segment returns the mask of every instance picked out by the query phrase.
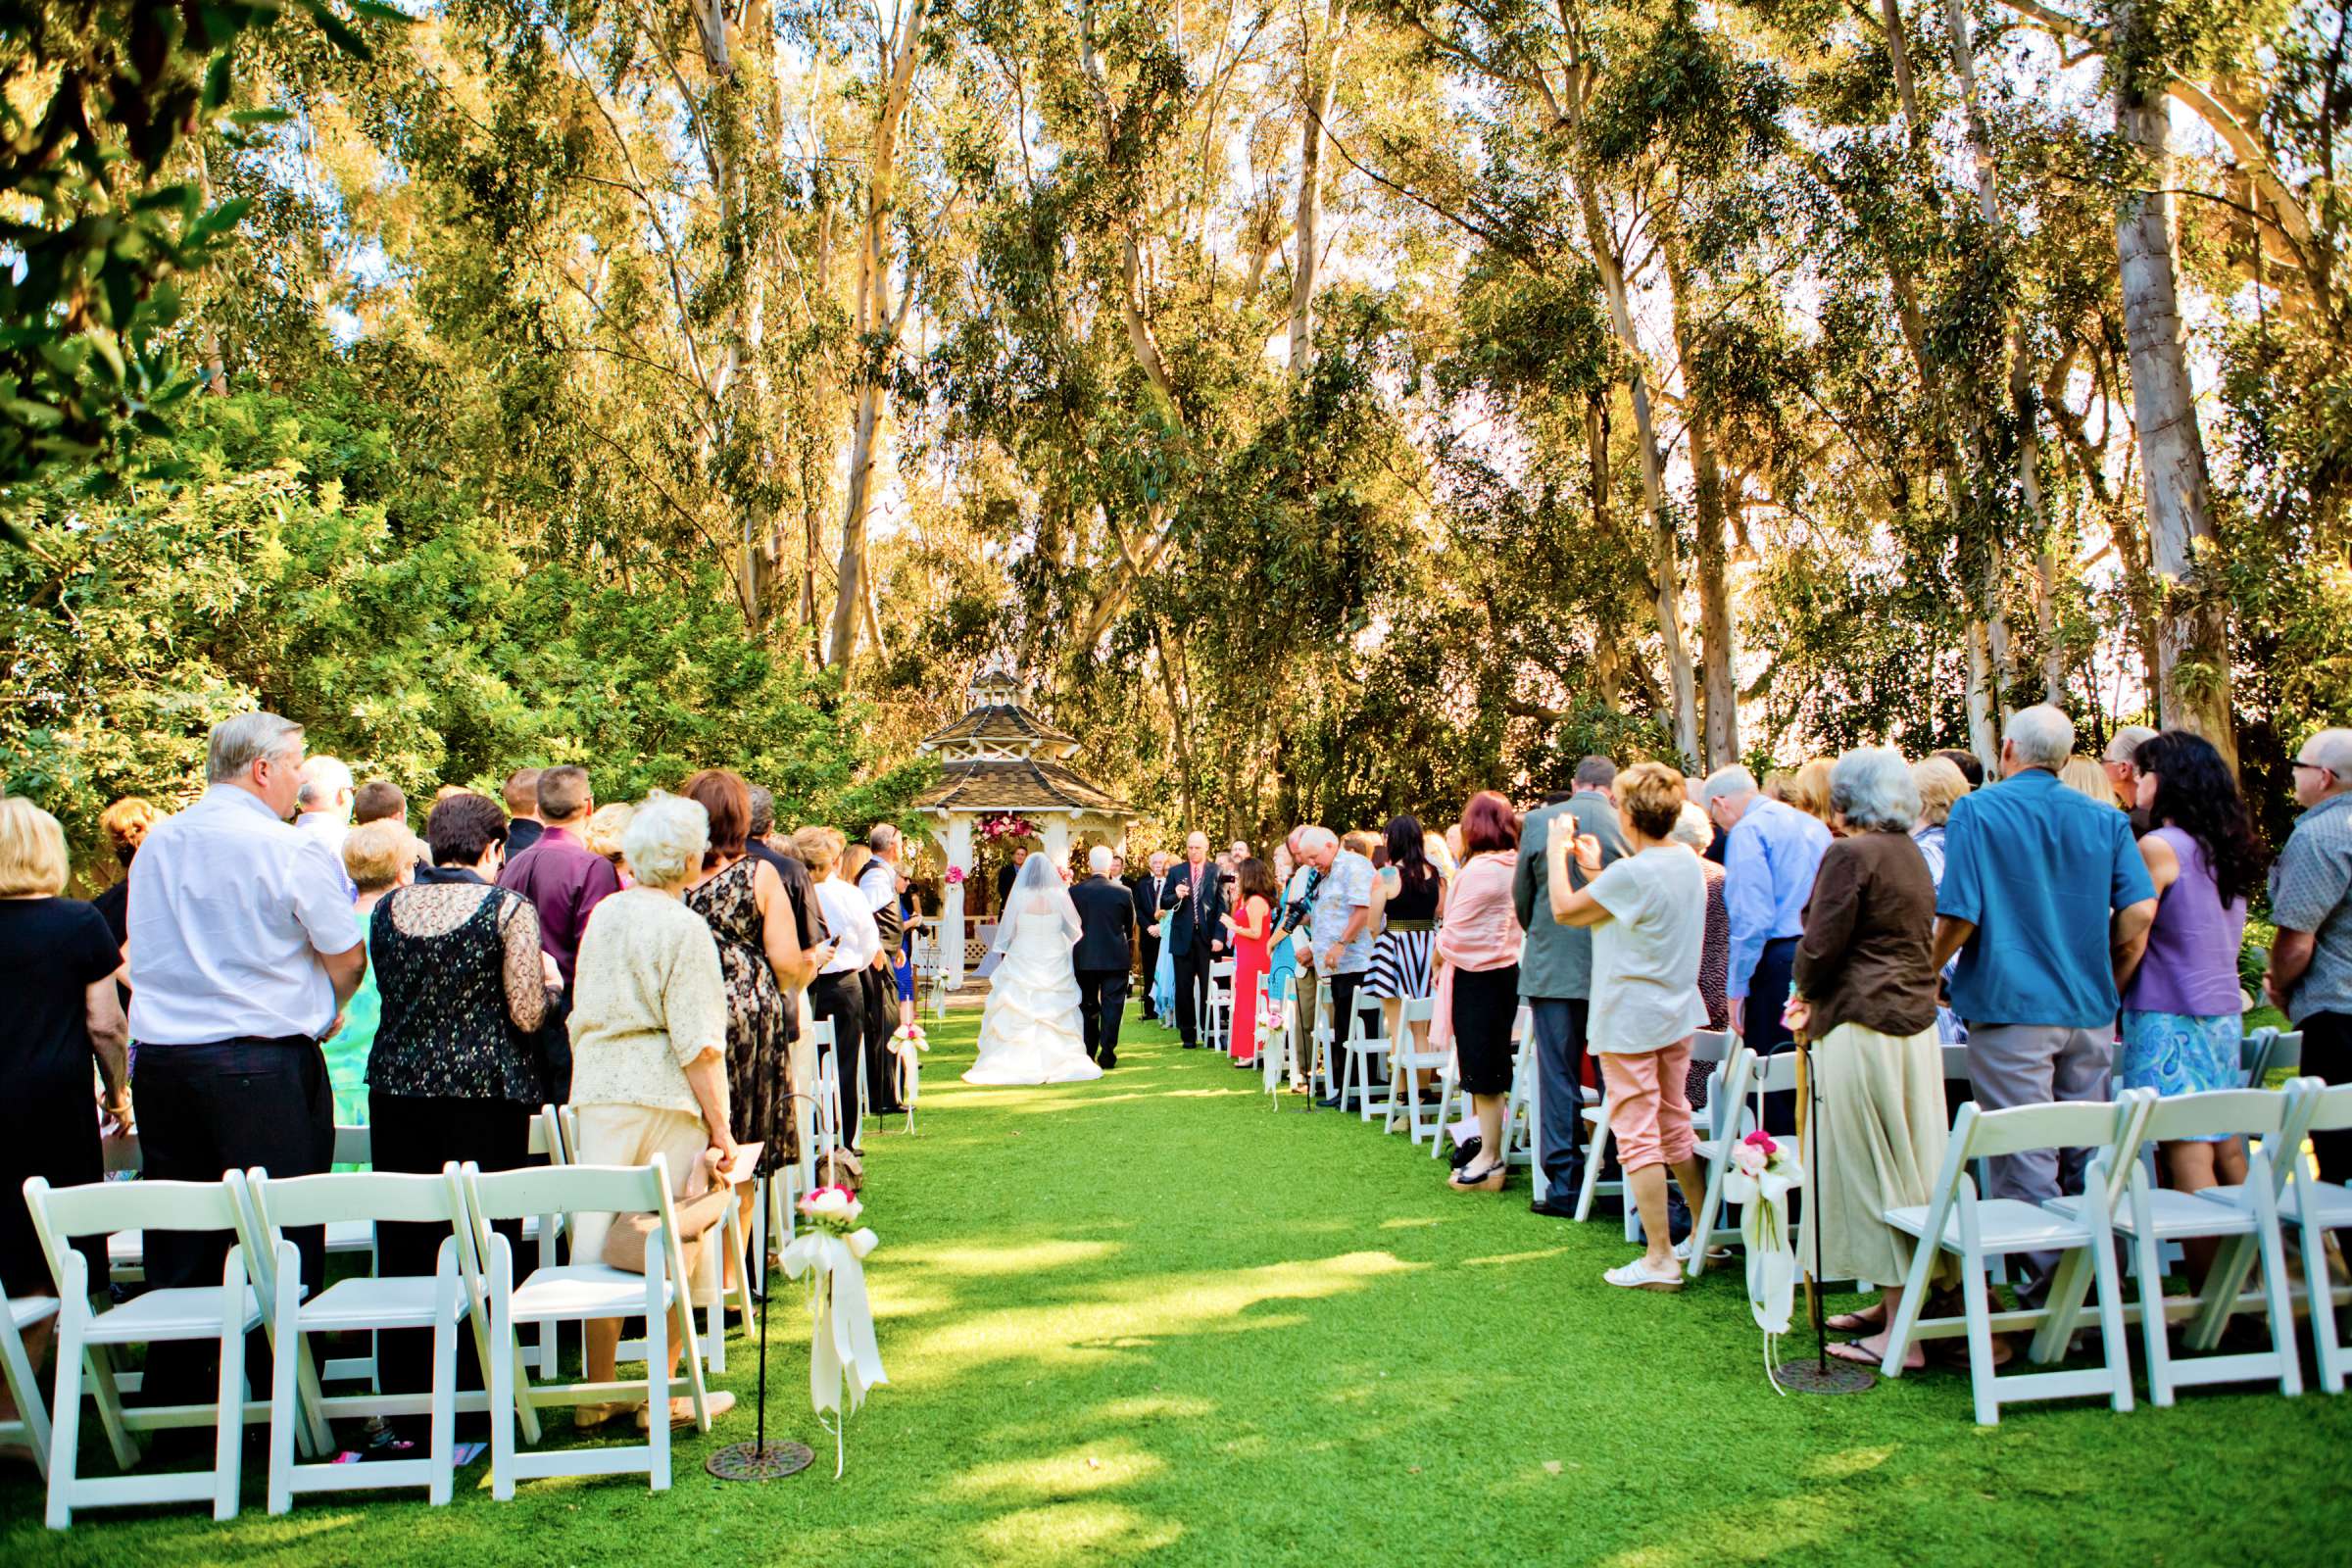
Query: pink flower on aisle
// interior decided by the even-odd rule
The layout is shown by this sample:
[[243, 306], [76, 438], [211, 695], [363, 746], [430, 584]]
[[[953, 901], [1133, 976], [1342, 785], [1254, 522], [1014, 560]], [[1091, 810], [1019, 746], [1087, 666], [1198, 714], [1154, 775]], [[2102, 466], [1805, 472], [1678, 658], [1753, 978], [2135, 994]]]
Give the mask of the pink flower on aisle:
[[946, 869], [944, 879], [947, 884], [953, 886], [961, 884], [966, 878], [966, 871], [961, 866], [951, 866]]

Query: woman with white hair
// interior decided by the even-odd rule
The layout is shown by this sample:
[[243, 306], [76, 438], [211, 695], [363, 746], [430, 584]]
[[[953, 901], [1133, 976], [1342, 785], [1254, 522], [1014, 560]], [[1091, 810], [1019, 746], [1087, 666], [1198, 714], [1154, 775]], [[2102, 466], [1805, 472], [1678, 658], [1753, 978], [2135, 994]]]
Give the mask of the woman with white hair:
[[1910, 833], [1921, 812], [1919, 791], [1903, 759], [1891, 750], [1865, 748], [1846, 752], [1834, 765], [1830, 789], [1831, 819], [1840, 834], [1823, 855], [1795, 956], [1788, 1018], [1792, 1032], [1810, 1038], [1815, 1108], [1803, 1156], [1807, 1223], [1818, 1220], [1822, 1276], [1879, 1285], [1885, 1292], [1876, 1306], [1831, 1322], [1843, 1330], [1876, 1329], [1869, 1338], [1830, 1347], [1841, 1358], [1874, 1364], [1885, 1354], [1885, 1326], [1900, 1302], [1910, 1247], [1881, 1216], [1889, 1207], [1925, 1204], [1945, 1152], [1947, 1130], [1940, 1054], [1936, 1026], [1937, 977], [1932, 958], [1936, 891], [1926, 860]]
[[[572, 1104], [577, 1112], [580, 1144], [574, 1157], [582, 1164], [634, 1166], [662, 1155], [673, 1190], [683, 1197], [707, 1149], [733, 1162], [726, 1063], [728, 1001], [717, 948], [709, 925], [683, 903], [683, 892], [701, 870], [710, 843], [709, 814], [700, 803], [657, 792], [638, 808], [621, 838], [633, 885], [597, 903], [580, 940], [569, 1030], [573, 1054]], [[590, 1381], [613, 1381], [619, 1323], [593, 1319], [586, 1328], [585, 1361]], [[611, 1215], [575, 1215], [571, 1254], [578, 1260], [601, 1261]], [[627, 1406], [580, 1406], [574, 1425], [592, 1428], [627, 1411]], [[667, 1414], [673, 1425], [694, 1420], [691, 1400], [673, 1399]], [[709, 1397], [713, 1415], [732, 1407], [732, 1396], [714, 1391]], [[673, 1317], [671, 1373], [675, 1372], [684, 1335]], [[697, 1278], [696, 1305], [706, 1304], [710, 1287]], [[651, 1412], [640, 1410], [639, 1424], [650, 1427]]]

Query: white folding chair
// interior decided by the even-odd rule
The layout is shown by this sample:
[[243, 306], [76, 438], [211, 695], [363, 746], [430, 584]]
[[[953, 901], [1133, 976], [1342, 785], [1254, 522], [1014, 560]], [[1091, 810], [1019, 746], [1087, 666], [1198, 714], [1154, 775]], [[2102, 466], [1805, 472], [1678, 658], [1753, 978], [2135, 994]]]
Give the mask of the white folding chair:
[[[488, 1318], [493, 1497], [510, 1500], [519, 1479], [645, 1473], [652, 1491], [666, 1491], [670, 1482], [670, 1397], [690, 1396], [700, 1431], [710, 1425], [691, 1310], [680, 1312], [687, 1378], [668, 1378], [669, 1304], [688, 1299], [689, 1286], [677, 1233], [665, 1162], [658, 1156], [644, 1167], [575, 1165], [484, 1173], [468, 1161], [459, 1172], [467, 1213], [459, 1234], [461, 1261], [472, 1310]], [[644, 1381], [577, 1382], [519, 1389], [516, 1324], [544, 1321], [623, 1319], [641, 1316], [647, 1321], [647, 1372]], [[647, 1270], [641, 1277], [597, 1261], [537, 1268], [517, 1284], [511, 1250], [493, 1223], [548, 1212], [654, 1213], [659, 1223], [647, 1243]], [[635, 1400], [642, 1393], [649, 1404], [649, 1441], [644, 1445], [592, 1446], [554, 1451], [518, 1452], [515, 1442], [516, 1416], [528, 1417], [528, 1406]]]
[[[2121, 1287], [2116, 1268], [2112, 1220], [2126, 1184], [2114, 1165], [2118, 1144], [2132, 1141], [2153, 1096], [2134, 1089], [2115, 1102], [2055, 1102], [1985, 1111], [1973, 1102], [1963, 1105], [1929, 1203], [1886, 1209], [1886, 1223], [1916, 1240], [1899, 1311], [1890, 1327], [1881, 1375], [1896, 1378], [1914, 1341], [1965, 1335], [1969, 1345], [1975, 1419], [1982, 1425], [1997, 1425], [2002, 1403], [2104, 1395], [2118, 1412], [2132, 1408], [2132, 1391]], [[2050, 1296], [2059, 1300], [2086, 1260], [2097, 1289], [2102, 1364], [2095, 1368], [1997, 1375], [1990, 1337], [1997, 1330], [2039, 1326], [2052, 1317], [2047, 1307], [1993, 1312], [1984, 1272], [1988, 1257], [2038, 1251], [2066, 1252]], [[1980, 1198], [1970, 1168], [1973, 1161], [2035, 1149], [2096, 1148], [2085, 1174], [2085, 1191], [2097, 1198], [2070, 1214], [2019, 1200]], [[1941, 1252], [1959, 1257], [1965, 1312], [1959, 1319], [1924, 1316], [1933, 1267]]]
[[1368, 1013], [1360, 1007], [1354, 1009], [1340, 1049], [1341, 1075], [1336, 1097], [1341, 1110], [1347, 1109], [1351, 1094], [1356, 1102], [1360, 1121], [1369, 1122], [1375, 1109], [1387, 1111], [1390, 1102], [1386, 1097], [1374, 1099], [1373, 1087], [1385, 1067], [1391, 1044], [1383, 1031], [1379, 1013]]
[[820, 1158], [828, 1158], [840, 1147], [844, 1110], [837, 1051], [837, 1032], [833, 1018], [812, 1020], [811, 1029], [818, 1063], [815, 1096], [816, 1148]]
[[1694, 1129], [1702, 1133], [1695, 1143], [1695, 1155], [1705, 1170], [1705, 1186], [1699, 1210], [1693, 1217], [1687, 1277], [1695, 1280], [1704, 1272], [1710, 1248], [1739, 1240], [1739, 1228], [1718, 1226], [1724, 1207], [1724, 1183], [1732, 1167], [1732, 1153], [1749, 1126], [1746, 1106], [1759, 1057], [1729, 1032], [1701, 1031], [1693, 1039], [1692, 1060], [1715, 1062], [1708, 1080], [1708, 1106], [1694, 1114]]
[[[2155, 1185], [2138, 1153], [2157, 1143], [2221, 1134], [2276, 1139], [2290, 1103], [2283, 1093], [2258, 1089], [2238, 1089], [2158, 1098], [2114, 1154], [2127, 1173], [2127, 1204], [2115, 1219], [2115, 1230], [2131, 1244], [2151, 1401], [2159, 1407], [2173, 1405], [2177, 1387], [2276, 1378], [2283, 1395], [2300, 1395], [2301, 1384], [2269, 1149], [2252, 1150], [2240, 1202], [2224, 1204]], [[2171, 1304], [2165, 1292], [2161, 1245], [2201, 1238], [2252, 1238], [2262, 1258], [2273, 1346], [2268, 1351], [2176, 1357], [2169, 1345], [2170, 1320], [2198, 1310], [2195, 1297]], [[2072, 1316], [2082, 1297], [2079, 1285], [2062, 1294], [2053, 1282], [2050, 1316], [2037, 1337], [2048, 1350], [2061, 1350], [2071, 1336]], [[2043, 1206], [2071, 1217], [2099, 1194], [2050, 1200]], [[2223, 1310], [2234, 1304], [2235, 1281], [2208, 1281]]]
[[1234, 959], [1224, 959], [1211, 962], [1208, 975], [1207, 1012], [1202, 1027], [1207, 1046], [1230, 1055], [1232, 1048], [1231, 1033], [1234, 1010], [1234, 991], [1237, 967]]
[[50, 1297], [7, 1298], [5, 1313], [0, 1313], [0, 1372], [19, 1414], [14, 1420], [0, 1421], [0, 1441], [23, 1443], [30, 1452], [38, 1474], [45, 1483], [49, 1474], [51, 1430], [47, 1407], [37, 1374], [23, 1339], [24, 1332], [58, 1315], [60, 1301]]
[[[289, 1512], [295, 1494], [423, 1486], [433, 1505], [447, 1504], [453, 1490], [454, 1420], [461, 1401], [473, 1411], [487, 1408], [484, 1395], [458, 1396], [456, 1349], [465, 1304], [460, 1288], [458, 1233], [464, 1222], [464, 1201], [452, 1167], [439, 1176], [408, 1173], [344, 1172], [275, 1180], [259, 1168], [247, 1173], [248, 1225], [243, 1238], [248, 1256], [271, 1259], [264, 1289], [272, 1296], [274, 1331], [269, 1476], [269, 1512]], [[285, 1228], [328, 1224], [348, 1218], [368, 1224], [414, 1223], [448, 1227], [432, 1276], [348, 1276], [304, 1300], [298, 1254]], [[306, 1375], [305, 1335], [428, 1329], [433, 1337], [432, 1379], [429, 1393], [322, 1395]], [[426, 1457], [357, 1465], [293, 1462], [295, 1437], [305, 1425], [318, 1437], [320, 1452], [333, 1447], [324, 1423], [335, 1417], [417, 1415], [430, 1417]]]
[[2241, 1062], [2246, 1088], [2281, 1087], [2296, 1076], [2301, 1064], [2302, 1032], [2266, 1027], [2250, 1032], [2241, 1043]]
[[[2352, 1287], [2334, 1285], [2328, 1250], [2328, 1232], [2352, 1228], [2352, 1187], [2320, 1181], [2301, 1150], [2309, 1133], [2352, 1130], [2352, 1085], [2328, 1086], [2319, 1078], [2301, 1078], [2289, 1085], [2287, 1109], [2278, 1139], [2265, 1145], [2267, 1174], [2278, 1222], [2295, 1226], [2308, 1297], [2309, 1319], [2322, 1389], [2330, 1394], [2343, 1393], [2349, 1367], [2336, 1323], [2336, 1308], [2352, 1299]], [[2197, 1348], [2217, 1341], [2228, 1314], [2240, 1304], [2236, 1292], [2257, 1249], [2243, 1239], [2221, 1251], [2207, 1286], [2205, 1304], [2188, 1343]], [[2261, 1201], [2252, 1158], [2245, 1186], [2216, 1186], [2193, 1195], [2200, 1200], [2237, 1211], [2250, 1211]]]
[[[265, 1417], [268, 1407], [246, 1399], [245, 1334], [262, 1322], [262, 1309], [248, 1280], [244, 1250], [231, 1242], [219, 1285], [149, 1289], [119, 1306], [93, 1312], [86, 1260], [70, 1245], [74, 1238], [128, 1230], [238, 1233], [242, 1177], [231, 1171], [219, 1183], [137, 1181], [53, 1189], [37, 1175], [24, 1183], [24, 1197], [59, 1290], [56, 1378], [46, 1517], [50, 1529], [68, 1529], [75, 1508], [210, 1499], [217, 1521], [237, 1514], [244, 1424]], [[219, 1347], [217, 1397], [208, 1403], [124, 1410], [107, 1352], [114, 1346], [210, 1340]], [[119, 1466], [129, 1471], [141, 1456], [132, 1431], [211, 1425], [216, 1429], [215, 1464], [209, 1471], [84, 1479], [76, 1469], [81, 1398], [93, 1395]]]
[[1282, 1088], [1289, 1080], [1303, 1076], [1304, 1069], [1300, 1060], [1301, 1043], [1297, 1026], [1297, 1000], [1295, 994], [1275, 1002], [1269, 995], [1261, 999], [1261, 1006], [1271, 1009], [1272, 1033], [1259, 1050], [1259, 1064], [1264, 1091], [1278, 1107]]
[[1417, 1145], [1426, 1137], [1434, 1139], [1442, 1124], [1443, 1103], [1425, 1108], [1419, 1078], [1421, 1071], [1445, 1071], [1451, 1061], [1450, 1053], [1433, 1049], [1414, 1050], [1412, 1023], [1429, 1024], [1434, 1018], [1434, 997], [1406, 999], [1399, 1009], [1399, 1034], [1391, 1044], [1392, 1082], [1384, 1132], [1395, 1132], [1400, 1117], [1412, 1144]]

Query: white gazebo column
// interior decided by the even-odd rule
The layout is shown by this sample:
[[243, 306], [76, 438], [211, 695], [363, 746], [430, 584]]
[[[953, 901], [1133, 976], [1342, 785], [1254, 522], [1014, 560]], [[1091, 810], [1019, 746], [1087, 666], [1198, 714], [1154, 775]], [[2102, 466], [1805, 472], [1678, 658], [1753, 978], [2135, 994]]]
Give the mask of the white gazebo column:
[[1068, 864], [1070, 822], [1066, 814], [1056, 813], [1045, 816], [1041, 828], [1045, 851], [1050, 862], [1058, 868], [1066, 868]]
[[[941, 960], [950, 990], [959, 989], [964, 973], [965, 938], [963, 881], [945, 883], [940, 930]], [[950, 812], [946, 842], [947, 865], [961, 869], [967, 879], [973, 872], [971, 858], [971, 817], [963, 812]]]

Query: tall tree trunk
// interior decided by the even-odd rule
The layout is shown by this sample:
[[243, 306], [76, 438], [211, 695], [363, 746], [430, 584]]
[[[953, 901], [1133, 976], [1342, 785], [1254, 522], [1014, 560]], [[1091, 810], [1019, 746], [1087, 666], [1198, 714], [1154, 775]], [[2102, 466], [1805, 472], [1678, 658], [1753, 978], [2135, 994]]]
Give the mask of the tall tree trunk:
[[1686, 411], [1693, 480], [1696, 532], [1695, 574], [1701, 612], [1701, 672], [1704, 701], [1704, 765], [1710, 769], [1734, 762], [1739, 757], [1738, 695], [1733, 673], [1734, 634], [1726, 567], [1724, 490], [1710, 410], [1705, 399], [1691, 390], [1691, 368], [1696, 349], [1689, 322], [1689, 283], [1675, 219], [1670, 208], [1661, 221], [1661, 248], [1671, 295], [1671, 321], [1688, 403]]
[[[1610, 473], [1607, 401], [1602, 395], [1588, 398], [1586, 414], [1593, 537], [1599, 540], [1615, 536], [1610, 508]], [[1622, 713], [1623, 656], [1612, 615], [1605, 613], [1595, 617], [1593, 636], [1593, 675], [1600, 704], [1611, 714]]]
[[1999, 737], [1995, 722], [1991, 667], [1985, 625], [1982, 620], [1970, 619], [1965, 629], [1967, 672], [1967, 714], [1971, 749], [1989, 775], [1994, 774], [1999, 760]]
[[2057, 613], [2056, 568], [2049, 540], [2045, 537], [2035, 559], [2035, 589], [2034, 602], [2044, 702], [2063, 706], [2066, 698], [2066, 668]]
[[2208, 471], [2180, 321], [2172, 231], [2171, 163], [2166, 76], [2146, 0], [2121, 0], [2116, 9], [2117, 53], [2110, 59], [2116, 77], [2118, 130], [2145, 161], [2143, 188], [2126, 193], [2117, 217], [2117, 246], [2153, 567], [2162, 591], [2157, 629], [2158, 684], [2162, 721], [2203, 734], [2235, 766], [2226, 600], [2217, 588], [2219, 543]]
[[1322, 196], [1321, 167], [1325, 125], [1334, 94], [1340, 50], [1340, 32], [1346, 24], [1347, 6], [1335, 2], [1327, 10], [1319, 45], [1308, 24], [1305, 10], [1301, 7], [1301, 70], [1304, 122], [1301, 135], [1301, 172], [1296, 211], [1296, 244], [1289, 335], [1290, 371], [1294, 378], [1303, 379], [1311, 368], [1313, 354], [1313, 302], [1320, 263]]
[[867, 510], [889, 373], [912, 296], [912, 279], [895, 311], [890, 305], [889, 222], [895, 211], [900, 139], [911, 96], [911, 84], [929, 0], [908, 0], [892, 52], [882, 104], [866, 165], [866, 201], [861, 227], [857, 304], [852, 322], [858, 341], [859, 362], [855, 418], [829, 640], [829, 663], [847, 666], [857, 650], [867, 594]]
[[1578, 183], [1590, 247], [1599, 267], [1615, 332], [1627, 351], [1629, 395], [1633, 408], [1647, 514], [1651, 526], [1658, 627], [1672, 686], [1672, 738], [1685, 766], [1696, 765], [1700, 756], [1693, 668], [1682, 626], [1681, 579], [1675, 524], [1665, 497], [1662, 465], [1647, 389], [1647, 362], [1633, 321], [1622, 261], [1592, 181], [1580, 176]]

